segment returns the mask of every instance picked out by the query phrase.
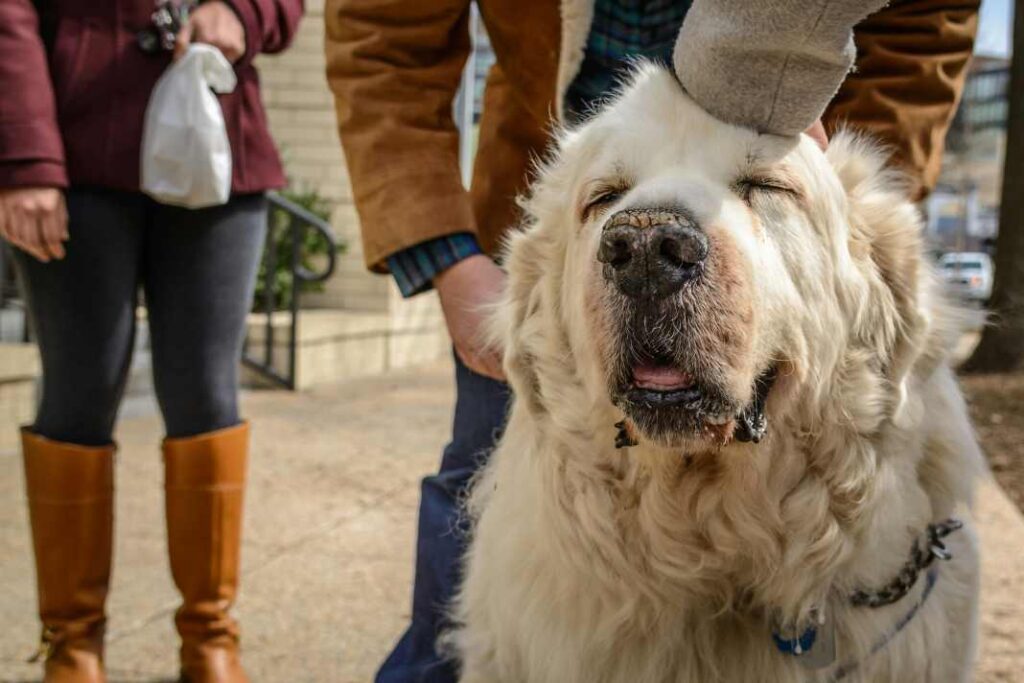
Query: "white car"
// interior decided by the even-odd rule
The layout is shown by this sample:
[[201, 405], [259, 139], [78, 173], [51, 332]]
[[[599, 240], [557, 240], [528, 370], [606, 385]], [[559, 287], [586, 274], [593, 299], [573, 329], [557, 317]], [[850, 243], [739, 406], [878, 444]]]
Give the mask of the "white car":
[[979, 252], [952, 252], [943, 255], [939, 261], [940, 272], [947, 283], [951, 292], [966, 300], [984, 303], [991, 297], [994, 270], [991, 258], [987, 254]]

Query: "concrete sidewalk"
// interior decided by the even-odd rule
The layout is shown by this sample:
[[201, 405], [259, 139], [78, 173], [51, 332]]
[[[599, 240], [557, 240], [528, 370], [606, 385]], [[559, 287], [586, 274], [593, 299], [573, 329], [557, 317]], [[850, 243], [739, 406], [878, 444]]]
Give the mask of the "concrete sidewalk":
[[[361, 380], [297, 395], [280, 392], [247, 392], [244, 411], [254, 422], [254, 447], [247, 509], [243, 591], [237, 609], [243, 625], [246, 664], [255, 682], [370, 682], [375, 667], [399, 635], [408, 617], [419, 479], [435, 467], [449, 428], [452, 391], [449, 366], [440, 365], [420, 371]], [[176, 601], [165, 558], [159, 442], [160, 422], [154, 415], [124, 419], [119, 432], [117, 531], [114, 578], [109, 604], [108, 666], [112, 681], [172, 681], [176, 673], [176, 640], [171, 620]], [[1024, 520], [993, 484], [985, 483], [979, 494], [979, 515], [984, 549], [983, 642], [978, 681], [1021, 682], [1024, 650]], [[0, 598], [0, 681], [38, 681], [38, 666], [22, 663], [35, 647], [37, 634], [29, 541], [19, 453], [0, 452]]]

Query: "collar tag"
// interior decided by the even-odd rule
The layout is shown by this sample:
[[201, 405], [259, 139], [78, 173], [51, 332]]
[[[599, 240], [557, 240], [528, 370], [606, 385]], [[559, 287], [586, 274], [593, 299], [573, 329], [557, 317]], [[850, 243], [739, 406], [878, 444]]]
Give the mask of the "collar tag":
[[785, 638], [777, 633], [771, 634], [779, 652], [793, 656], [803, 668], [810, 670], [819, 670], [830, 666], [837, 660], [837, 652], [834, 621], [823, 611], [817, 613], [816, 623], [810, 626], [799, 635], [791, 638]]
[[817, 637], [812, 647], [802, 655], [798, 657], [798, 663], [808, 670], [819, 670], [830, 666], [837, 660], [837, 651], [835, 627], [834, 621], [825, 614], [822, 614], [817, 630]]

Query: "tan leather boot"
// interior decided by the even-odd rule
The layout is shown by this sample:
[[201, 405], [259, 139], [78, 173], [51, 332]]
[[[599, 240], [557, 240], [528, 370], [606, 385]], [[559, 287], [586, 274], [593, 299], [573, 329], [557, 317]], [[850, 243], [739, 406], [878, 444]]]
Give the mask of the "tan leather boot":
[[39, 613], [44, 628], [40, 656], [45, 655], [44, 683], [101, 683], [106, 680], [103, 671], [103, 638], [105, 626], [105, 603], [110, 575], [113, 525], [113, 478], [114, 446], [87, 447], [50, 440], [23, 428], [22, 437], [25, 477], [36, 566]]
[[182, 680], [191, 683], [248, 683], [240, 663], [237, 624], [227, 613], [235, 598], [238, 584], [243, 498], [248, 442], [248, 424], [244, 424], [194, 437], [166, 439], [164, 443], [166, 506], [169, 552], [172, 576], [184, 600], [176, 614], [175, 622], [182, 641], [180, 654]]

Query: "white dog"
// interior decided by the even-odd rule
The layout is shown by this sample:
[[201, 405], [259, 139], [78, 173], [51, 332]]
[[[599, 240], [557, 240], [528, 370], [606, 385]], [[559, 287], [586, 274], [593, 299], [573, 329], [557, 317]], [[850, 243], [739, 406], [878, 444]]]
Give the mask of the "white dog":
[[509, 241], [509, 289], [497, 316], [506, 369], [516, 395], [506, 432], [468, 502], [475, 529], [448, 638], [466, 683], [960, 681], [969, 679], [975, 654], [978, 554], [971, 528], [939, 524], [963, 509], [982, 461], [947, 357], [958, 332], [955, 312], [942, 302], [922, 254], [919, 217], [875, 148], [851, 135], [837, 135], [824, 155], [810, 139], [779, 138], [724, 124], [698, 109], [667, 70], [643, 66], [622, 95], [578, 130], [564, 132], [525, 205], [528, 224]]

